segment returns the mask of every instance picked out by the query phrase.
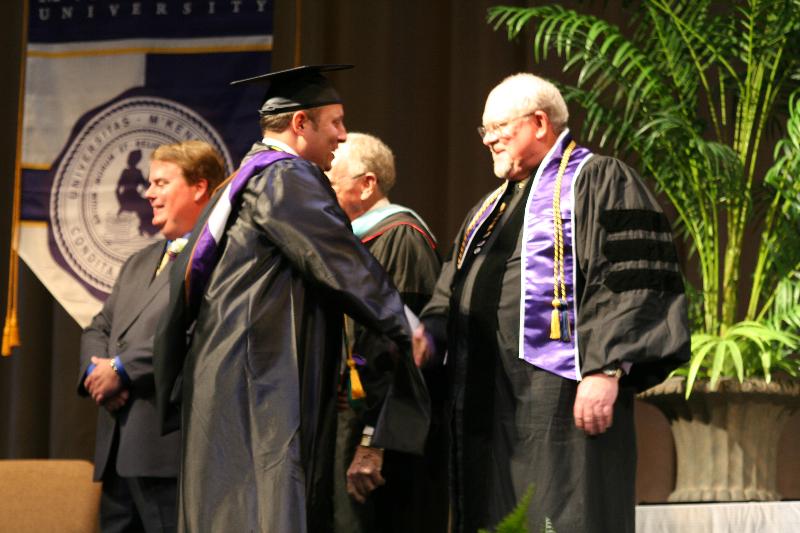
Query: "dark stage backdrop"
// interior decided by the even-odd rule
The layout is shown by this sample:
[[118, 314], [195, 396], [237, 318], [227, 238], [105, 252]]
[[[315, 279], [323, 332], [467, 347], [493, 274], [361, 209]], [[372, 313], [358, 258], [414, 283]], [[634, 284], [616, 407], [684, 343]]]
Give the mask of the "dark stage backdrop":
[[[393, 148], [397, 157], [398, 181], [392, 200], [412, 207], [427, 219], [446, 252], [468, 208], [497, 184], [491, 173], [490, 157], [476, 134], [487, 92], [505, 76], [524, 69], [559, 78], [561, 64], [556, 58], [542, 68], [534, 68], [527, 40], [508, 43], [503, 32], [494, 33], [485, 21], [487, 6], [496, 3], [483, 0], [416, 1], [380, 0], [302, 0], [299, 11], [292, 0], [275, 1], [273, 68], [292, 67], [298, 52], [302, 63], [356, 63], [356, 70], [336, 74], [335, 80], [345, 100], [347, 129], [377, 134]], [[0, 359], [0, 458], [91, 458], [96, 409], [90, 401], [78, 398], [75, 392], [80, 330], [23, 263], [20, 267], [20, 331], [23, 345], [9, 358]], [[0, 281], [6, 283], [16, 141], [18, 88], [22, 10], [21, 1], [5, 4], [0, 22], [2, 91], [0, 101], [0, 205], [4, 214], [0, 223]], [[637, 403], [639, 466], [636, 497], [641, 501], [664, 501], [674, 482], [674, 449], [665, 419], [652, 407]], [[787, 498], [800, 498], [800, 454], [791, 452], [800, 435], [800, 416], [794, 416], [782, 441], [779, 488]], [[622, 21], [626, 15], [611, 1], [609, 8], [596, 1], [591, 9]], [[5, 308], [6, 292], [0, 292], [0, 310]], [[573, 110], [573, 128], [582, 118]], [[300, 27], [299, 47], [295, 47], [295, 34]]]

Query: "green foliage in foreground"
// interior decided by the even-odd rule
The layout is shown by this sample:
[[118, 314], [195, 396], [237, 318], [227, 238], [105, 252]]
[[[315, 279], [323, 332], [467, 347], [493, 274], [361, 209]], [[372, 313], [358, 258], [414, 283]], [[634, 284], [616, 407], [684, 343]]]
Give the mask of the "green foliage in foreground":
[[[529, 509], [534, 492], [534, 487], [531, 485], [511, 513], [504, 518], [498, 525], [493, 533], [528, 533], [527, 522], [527, 513]], [[545, 518], [545, 522], [540, 533], [556, 533], [549, 518]], [[492, 533], [487, 529], [480, 529], [478, 533]]]

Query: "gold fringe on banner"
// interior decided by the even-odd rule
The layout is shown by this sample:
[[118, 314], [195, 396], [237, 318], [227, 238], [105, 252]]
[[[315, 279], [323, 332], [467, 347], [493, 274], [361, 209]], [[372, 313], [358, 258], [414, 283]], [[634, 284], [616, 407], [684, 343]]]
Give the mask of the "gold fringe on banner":
[[13, 348], [21, 346], [20, 342], [17, 313], [18, 281], [18, 248], [20, 219], [22, 142], [25, 76], [29, 2], [25, 0], [23, 4], [23, 21], [20, 66], [18, 109], [15, 164], [14, 171], [14, 184], [9, 262], [9, 274], [7, 296], [7, 303], [1, 350], [2, 356], [7, 357], [11, 355]]

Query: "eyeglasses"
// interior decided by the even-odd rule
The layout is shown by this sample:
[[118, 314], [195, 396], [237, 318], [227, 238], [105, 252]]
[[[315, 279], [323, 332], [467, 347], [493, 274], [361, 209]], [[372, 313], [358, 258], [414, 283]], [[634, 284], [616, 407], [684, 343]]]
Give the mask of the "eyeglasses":
[[359, 174], [343, 178], [338, 179], [334, 179], [332, 173], [330, 172], [326, 173], [328, 177], [332, 187], [336, 188], [336, 187], [340, 186], [344, 183], [356, 180], [366, 176], [368, 172], [364, 172]]
[[535, 114], [535, 112], [530, 112], [513, 117], [503, 121], [482, 125], [477, 127], [477, 131], [482, 140], [487, 135], [494, 135], [497, 137], [507, 137], [511, 135], [511, 125], [516, 121], [523, 118], [529, 117]]

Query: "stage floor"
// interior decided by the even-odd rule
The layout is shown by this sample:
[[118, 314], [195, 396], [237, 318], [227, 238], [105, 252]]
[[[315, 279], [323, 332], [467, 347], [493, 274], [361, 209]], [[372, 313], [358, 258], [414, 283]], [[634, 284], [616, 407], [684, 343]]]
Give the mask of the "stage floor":
[[751, 502], [688, 504], [638, 505], [636, 509], [636, 533], [643, 533], [800, 533], [800, 501], [785, 501], [783, 502]]

